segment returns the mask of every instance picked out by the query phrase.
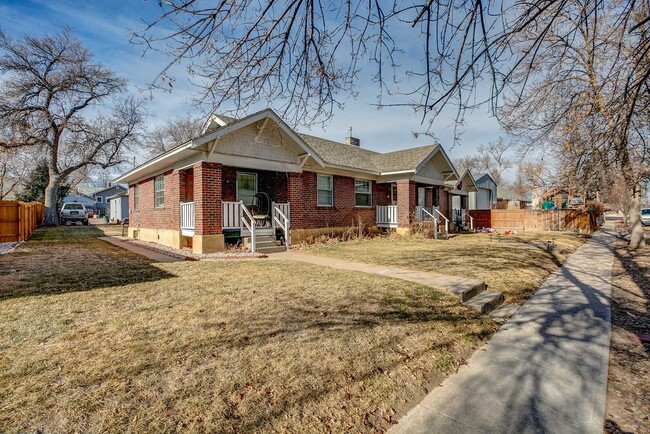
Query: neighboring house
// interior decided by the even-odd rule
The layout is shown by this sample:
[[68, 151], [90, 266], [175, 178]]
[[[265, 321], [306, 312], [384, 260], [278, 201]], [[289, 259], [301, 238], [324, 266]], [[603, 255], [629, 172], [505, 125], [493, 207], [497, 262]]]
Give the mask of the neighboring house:
[[[227, 240], [249, 236], [251, 219], [258, 223], [254, 229], [257, 236], [274, 236], [288, 228], [288, 237], [294, 242], [337, 228], [346, 228], [357, 225], [396, 229], [406, 233], [415, 218], [424, 214], [423, 208], [442, 222], [452, 219], [452, 203], [458, 195], [461, 207], [466, 206], [468, 193], [477, 190], [471, 175], [459, 176], [442, 147], [438, 145], [424, 146], [386, 153], [378, 153], [361, 147], [358, 139], [349, 137], [342, 143], [295, 132], [269, 108], [239, 120], [212, 115], [202, 135], [139, 166], [118, 178], [117, 182], [129, 184], [129, 236], [175, 247], [191, 246], [196, 253], [222, 251]], [[273, 202], [267, 217], [258, 217], [264, 212], [261, 200], [266, 194]]]
[[79, 193], [77, 194], [70, 194], [65, 196], [62, 201], [64, 203], [80, 203], [84, 205], [86, 209], [92, 210], [94, 208], [95, 202], [93, 198], [89, 196], [84, 194]]
[[119, 185], [110, 185], [110, 183], [107, 187], [96, 191], [92, 193], [92, 196], [95, 201], [95, 205], [96, 213], [100, 215], [107, 215], [109, 210], [108, 198], [114, 195], [127, 192], [126, 188]]
[[109, 205], [109, 217], [110, 221], [115, 222], [122, 222], [129, 217], [129, 202], [128, 195], [125, 191], [124, 193], [119, 193], [112, 196], [108, 197]]
[[497, 184], [489, 173], [483, 173], [475, 177], [476, 186], [478, 191], [469, 193], [469, 210], [488, 210], [494, 208], [497, 202]]
[[531, 201], [525, 197], [518, 194], [502, 186], [497, 186], [497, 203], [496, 208], [501, 209], [525, 209], [530, 205]]

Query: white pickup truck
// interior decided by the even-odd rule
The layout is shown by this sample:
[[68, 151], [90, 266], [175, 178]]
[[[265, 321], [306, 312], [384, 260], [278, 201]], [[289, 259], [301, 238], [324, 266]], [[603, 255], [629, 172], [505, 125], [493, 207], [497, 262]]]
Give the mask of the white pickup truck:
[[75, 222], [80, 221], [84, 225], [88, 225], [88, 216], [86, 213], [86, 209], [84, 205], [80, 203], [67, 203], [62, 206], [61, 211], [60, 217], [63, 224], [65, 224], [68, 222]]

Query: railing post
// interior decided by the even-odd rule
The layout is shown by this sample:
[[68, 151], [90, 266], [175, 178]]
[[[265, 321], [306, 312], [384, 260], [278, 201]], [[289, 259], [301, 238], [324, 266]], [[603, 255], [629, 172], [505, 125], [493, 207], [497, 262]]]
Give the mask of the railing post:
[[275, 237], [276, 225], [275, 221], [274, 216], [276, 212], [275, 208], [276, 206], [276, 204], [273, 200], [271, 203], [271, 222], [273, 233], [273, 237]]

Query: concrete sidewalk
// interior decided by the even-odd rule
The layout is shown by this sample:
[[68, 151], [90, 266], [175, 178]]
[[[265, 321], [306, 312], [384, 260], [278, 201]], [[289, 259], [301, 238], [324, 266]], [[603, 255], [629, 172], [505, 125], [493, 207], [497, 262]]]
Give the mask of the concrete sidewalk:
[[614, 236], [612, 232], [601, 230], [569, 257], [565, 264], [547, 279], [539, 291], [524, 304], [510, 321], [500, 329], [485, 348], [474, 354], [469, 363], [431, 392], [390, 430], [391, 434], [402, 433], [603, 433], [610, 338], [610, 294]]

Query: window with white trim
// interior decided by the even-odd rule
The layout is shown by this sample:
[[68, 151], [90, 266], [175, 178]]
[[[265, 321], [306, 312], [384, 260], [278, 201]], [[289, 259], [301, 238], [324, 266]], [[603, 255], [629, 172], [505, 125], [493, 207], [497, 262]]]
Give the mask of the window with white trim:
[[154, 178], [154, 190], [155, 208], [164, 208], [164, 175], [159, 175]]
[[355, 206], [360, 207], [368, 207], [372, 206], [372, 198], [371, 181], [365, 180], [355, 179]]
[[333, 206], [333, 175], [322, 175], [318, 174], [317, 177], [317, 206]]
[[138, 210], [139, 208], [139, 186], [140, 185], [136, 184], [134, 186], [134, 191], [133, 195], [134, 199], [134, 210]]
[[103, 197], [101, 196], [96, 196], [96, 202], [98, 203], [102, 203], [103, 201]]

